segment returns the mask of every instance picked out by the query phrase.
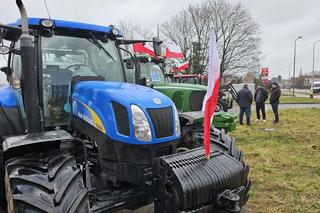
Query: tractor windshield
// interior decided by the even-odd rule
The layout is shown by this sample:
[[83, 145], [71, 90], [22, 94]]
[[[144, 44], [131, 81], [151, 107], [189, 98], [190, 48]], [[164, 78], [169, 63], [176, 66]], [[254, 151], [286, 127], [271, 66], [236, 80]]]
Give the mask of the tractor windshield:
[[180, 77], [175, 77], [175, 81], [178, 83], [194, 84], [198, 84], [198, 82], [197, 77], [191, 76], [178, 76]]
[[42, 38], [42, 52], [43, 74], [49, 74], [56, 75], [54, 74], [64, 75], [66, 81], [70, 81], [71, 77], [76, 75], [85, 76], [103, 76], [108, 81], [124, 81], [123, 73], [119, 57], [118, 51], [113, 40], [105, 43], [98, 41], [98, 45], [90, 39], [86, 38], [57, 35], [50, 38]]
[[46, 126], [53, 126], [62, 125], [68, 123], [70, 116], [71, 107], [69, 98], [70, 94], [70, 81], [73, 76], [100, 76], [104, 77], [106, 81], [111, 81], [124, 82], [124, 75], [120, 58], [119, 53], [114, 41], [110, 40], [106, 42], [102, 42], [92, 37], [75, 37], [63, 35], [55, 35], [49, 38], [43, 37], [41, 39], [42, 65], [43, 87], [43, 92], [44, 114]]
[[141, 77], [142, 78], [147, 78], [154, 83], [164, 83], [165, 81], [164, 75], [162, 70], [159, 65], [153, 62], [149, 62], [147, 63], [141, 63], [140, 67]]

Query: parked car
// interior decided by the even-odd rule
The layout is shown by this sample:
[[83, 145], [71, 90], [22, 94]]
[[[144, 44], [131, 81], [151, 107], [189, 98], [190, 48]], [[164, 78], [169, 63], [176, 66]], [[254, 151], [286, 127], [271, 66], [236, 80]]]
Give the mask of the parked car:
[[314, 84], [313, 89], [313, 93], [320, 93], [320, 81], [315, 81]]

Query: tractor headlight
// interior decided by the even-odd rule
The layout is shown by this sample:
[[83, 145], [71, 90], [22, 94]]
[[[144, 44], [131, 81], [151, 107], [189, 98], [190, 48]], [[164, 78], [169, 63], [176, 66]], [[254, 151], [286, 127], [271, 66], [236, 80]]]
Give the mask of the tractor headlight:
[[179, 116], [177, 109], [174, 107], [175, 115], [175, 128], [176, 136], [179, 136], [181, 133], [180, 125]]
[[42, 19], [40, 22], [41, 26], [45, 27], [46, 28], [52, 28], [54, 26], [54, 22], [52, 20], [48, 19]]
[[132, 117], [132, 121], [134, 129], [135, 137], [140, 140], [145, 141], [151, 141], [152, 139], [152, 137], [150, 125], [143, 111], [139, 107], [135, 105], [131, 105]]
[[118, 29], [114, 28], [112, 28], [112, 33], [114, 36], [118, 36], [120, 33]]

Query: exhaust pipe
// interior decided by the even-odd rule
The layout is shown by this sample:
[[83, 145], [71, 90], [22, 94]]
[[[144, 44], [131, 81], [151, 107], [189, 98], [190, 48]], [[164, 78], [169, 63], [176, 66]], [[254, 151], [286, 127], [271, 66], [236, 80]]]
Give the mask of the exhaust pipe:
[[26, 115], [27, 121], [27, 127], [28, 133], [35, 133], [41, 131], [40, 112], [39, 108], [38, 85], [38, 79], [37, 72], [35, 68], [34, 49], [32, 37], [29, 33], [28, 20], [26, 11], [24, 5], [21, 0], [16, 0], [16, 3], [19, 9], [21, 17], [21, 25], [22, 33], [20, 39], [21, 60], [22, 70], [21, 77], [23, 98]]

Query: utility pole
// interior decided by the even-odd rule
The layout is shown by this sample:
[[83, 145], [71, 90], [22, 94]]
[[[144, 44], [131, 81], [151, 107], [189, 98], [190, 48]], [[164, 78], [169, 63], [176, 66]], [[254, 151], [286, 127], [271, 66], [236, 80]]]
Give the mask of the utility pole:
[[293, 97], [295, 94], [295, 69], [296, 55], [296, 44], [297, 40], [301, 39], [302, 37], [303, 39], [303, 36], [299, 36], [299, 37], [295, 39], [294, 46], [294, 60], [293, 64], [294, 62], [293, 73]]
[[312, 67], [313, 72], [312, 85], [311, 89], [311, 93], [310, 97], [313, 98], [314, 94], [314, 89], [315, 73], [315, 47], [318, 42], [320, 42], [320, 40], [318, 40], [314, 42], [313, 47], [313, 69]]
[[290, 77], [291, 73], [291, 64], [289, 64], [289, 75], [288, 79], [289, 87], [289, 93], [291, 93], [291, 81]]

